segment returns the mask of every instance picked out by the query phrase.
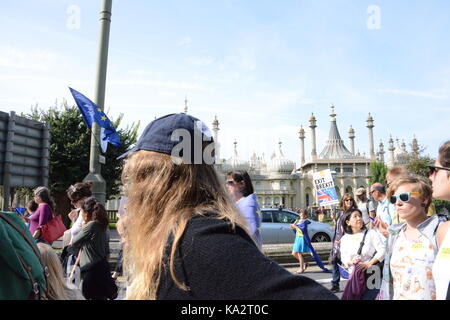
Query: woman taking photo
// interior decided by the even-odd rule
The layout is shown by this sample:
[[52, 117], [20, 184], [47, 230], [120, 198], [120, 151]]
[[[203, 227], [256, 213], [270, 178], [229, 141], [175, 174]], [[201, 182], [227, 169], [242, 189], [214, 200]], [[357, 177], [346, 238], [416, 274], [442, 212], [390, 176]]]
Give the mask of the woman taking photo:
[[250, 230], [250, 234], [260, 250], [262, 249], [262, 241], [260, 233], [261, 221], [261, 213], [249, 174], [245, 171], [238, 170], [240, 171], [233, 171], [228, 173], [226, 179], [226, 186], [232, 198], [236, 203], [236, 205], [239, 210], [244, 216], [248, 224]]
[[341, 263], [340, 252], [340, 241], [342, 237], [345, 233], [343, 226], [343, 219], [346, 211], [356, 207], [355, 201], [352, 195], [347, 192], [341, 199], [339, 212], [337, 214], [331, 213], [331, 217], [334, 221], [335, 225], [335, 230], [333, 240], [332, 248], [329, 259], [332, 266], [332, 285], [331, 292], [339, 292], [340, 290], [339, 281], [340, 283], [340, 277], [339, 264]]
[[[436, 234], [439, 251], [433, 266], [433, 275], [436, 287], [436, 300], [450, 300], [450, 246], [450, 221], [447, 221], [439, 226]], [[450, 201], [450, 141], [446, 141], [439, 149], [439, 154], [434, 166], [430, 166], [430, 172], [429, 177], [432, 182], [433, 190], [433, 198], [443, 200]]]
[[[230, 299], [337, 299], [333, 294], [315, 281], [305, 277], [292, 274], [269, 259], [259, 250], [250, 236], [245, 219], [227, 193], [214, 168], [214, 145], [208, 128], [199, 120], [187, 114], [171, 114], [152, 121], [146, 128], [133, 149], [129, 151], [122, 176], [128, 199], [124, 230], [128, 245], [124, 247], [124, 262], [130, 273], [130, 284], [127, 289], [127, 299], [168, 299], [172, 300], [187, 299]], [[178, 131], [184, 134], [182, 142], [188, 149], [182, 150], [183, 154], [173, 154], [180, 142], [175, 138]], [[203, 144], [191, 150], [196, 138], [203, 135]], [[203, 155], [200, 160], [194, 154]]]
[[[68, 215], [72, 223], [71, 228], [65, 231], [63, 238], [63, 250], [61, 256], [64, 271], [66, 276], [69, 276], [78, 255], [79, 249], [72, 246], [72, 239], [81, 231], [83, 222], [83, 216], [81, 213], [81, 205], [84, 200], [92, 196], [92, 182], [79, 182], [69, 187], [66, 192], [67, 196], [70, 200], [71, 204], [74, 208]], [[75, 284], [80, 281], [79, 276], [78, 279], [74, 279]]]
[[[384, 240], [375, 230], [367, 229], [363, 220], [362, 213], [359, 209], [350, 209], [345, 214], [343, 220], [343, 226], [345, 233], [340, 242], [340, 247], [341, 259], [343, 266], [349, 269], [349, 274], [354, 273], [356, 268], [364, 272], [379, 262], [383, 261], [385, 250]], [[363, 300], [374, 300], [378, 293], [378, 289], [368, 289], [366, 285], [361, 298]], [[381, 270], [377, 273], [381, 276]]]
[[83, 226], [80, 232], [72, 240], [72, 245], [76, 248], [80, 249], [79, 257], [82, 281], [81, 286], [83, 295], [86, 299], [93, 300], [101, 300], [114, 299], [117, 295], [117, 288], [110, 274], [110, 270], [108, 260], [110, 251], [109, 249], [108, 220], [106, 210], [98, 200], [93, 197], [90, 197], [81, 202], [81, 213], [83, 217]]
[[[414, 176], [404, 176], [395, 180], [390, 186], [387, 197], [394, 204], [400, 218], [406, 221], [389, 227], [382, 283], [378, 299], [387, 300], [436, 300], [436, 289], [432, 274], [432, 268], [437, 253], [436, 232], [439, 222], [437, 215], [427, 218], [427, 211], [431, 202], [432, 192], [431, 187], [425, 178]], [[376, 225], [382, 234], [388, 233], [377, 220]]]
[[45, 187], [41, 186], [34, 190], [34, 200], [38, 205], [38, 207], [34, 213], [29, 219], [29, 228], [30, 232], [37, 241], [38, 242], [45, 242], [42, 237], [41, 229], [40, 228], [45, 225], [48, 221], [52, 219], [55, 206], [53, 201], [51, 198], [49, 189]]

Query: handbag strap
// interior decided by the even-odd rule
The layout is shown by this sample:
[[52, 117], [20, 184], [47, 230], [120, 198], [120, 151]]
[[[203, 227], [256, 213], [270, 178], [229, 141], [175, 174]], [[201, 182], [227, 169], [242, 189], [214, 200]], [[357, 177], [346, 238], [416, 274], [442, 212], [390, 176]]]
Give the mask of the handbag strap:
[[365, 240], [368, 230], [366, 229], [364, 233], [363, 239], [362, 240], [360, 244], [360, 246], [357, 253], [359, 255], [361, 255], [362, 249], [364, 245]]

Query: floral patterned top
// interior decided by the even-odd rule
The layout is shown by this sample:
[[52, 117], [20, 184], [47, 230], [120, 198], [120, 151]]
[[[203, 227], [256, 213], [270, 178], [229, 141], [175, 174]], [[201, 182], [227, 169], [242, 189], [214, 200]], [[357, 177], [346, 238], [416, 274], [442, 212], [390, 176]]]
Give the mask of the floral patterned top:
[[401, 231], [397, 240], [394, 245], [393, 251], [390, 263], [390, 267], [392, 273], [394, 293], [393, 300], [436, 300], [436, 290], [432, 272], [433, 263], [435, 259], [436, 253], [432, 244], [426, 237], [422, 235], [416, 240], [408, 240], [403, 230]]

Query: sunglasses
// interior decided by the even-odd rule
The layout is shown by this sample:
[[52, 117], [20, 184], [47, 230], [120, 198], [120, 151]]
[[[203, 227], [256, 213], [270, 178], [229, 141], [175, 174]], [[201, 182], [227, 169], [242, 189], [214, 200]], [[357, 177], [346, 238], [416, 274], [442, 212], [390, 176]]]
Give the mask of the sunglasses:
[[343, 201], [353, 201], [353, 199], [346, 199]]
[[398, 198], [401, 202], [409, 202], [411, 198], [411, 195], [414, 195], [421, 196], [422, 194], [418, 192], [404, 192], [397, 195], [392, 195], [390, 198], [390, 202], [391, 204], [395, 204], [397, 201]]
[[440, 167], [438, 166], [430, 165], [428, 166], [429, 170], [429, 176], [431, 176], [435, 174], [435, 172], [440, 171], [438, 170], [443, 170], [450, 171], [450, 168]]

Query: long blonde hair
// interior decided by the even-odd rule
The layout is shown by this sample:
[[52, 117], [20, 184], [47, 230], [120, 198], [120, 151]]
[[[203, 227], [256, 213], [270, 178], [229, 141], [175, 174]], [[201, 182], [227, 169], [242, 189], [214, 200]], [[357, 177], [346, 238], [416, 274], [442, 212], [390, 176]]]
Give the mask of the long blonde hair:
[[48, 275], [46, 280], [47, 286], [46, 299], [51, 300], [65, 300], [82, 299], [75, 291], [67, 287], [63, 274], [62, 266], [60, 260], [57, 255], [53, 248], [46, 244], [42, 243], [37, 243], [38, 248], [39, 248], [44, 265], [48, 267]]
[[126, 270], [130, 270], [130, 284], [127, 290], [127, 299], [155, 299], [164, 265], [163, 258], [169, 237], [173, 236], [168, 263], [171, 277], [177, 286], [183, 290], [190, 290], [187, 286], [176, 278], [174, 270], [174, 259], [177, 246], [189, 220], [196, 215], [203, 215], [205, 211], [212, 211], [216, 213], [218, 219], [225, 219], [229, 221], [233, 230], [237, 224], [248, 233], [248, 228], [244, 217], [238, 211], [222, 185], [213, 166], [205, 164], [175, 164], [169, 155], [145, 150], [141, 150], [132, 154], [127, 160], [122, 175], [122, 181], [127, 191], [128, 200], [126, 213], [122, 222], [125, 226], [125, 236], [128, 244], [124, 248], [124, 265]]

